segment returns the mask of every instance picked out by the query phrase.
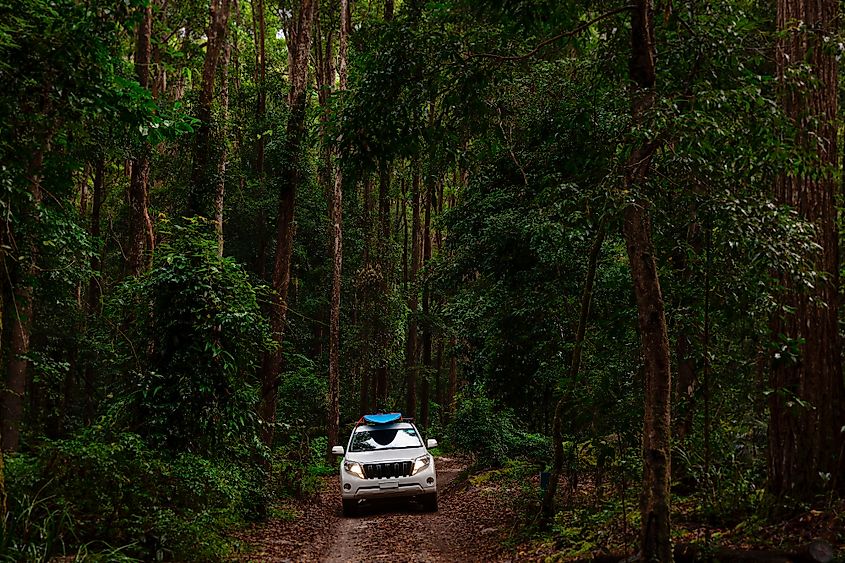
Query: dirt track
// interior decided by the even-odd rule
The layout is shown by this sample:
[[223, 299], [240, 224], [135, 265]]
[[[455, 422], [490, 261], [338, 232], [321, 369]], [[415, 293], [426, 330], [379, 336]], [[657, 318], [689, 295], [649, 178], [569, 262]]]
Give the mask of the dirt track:
[[335, 563], [383, 561], [400, 562], [446, 562], [505, 561], [509, 559], [499, 544], [509, 517], [500, 499], [454, 481], [466, 465], [458, 459], [439, 458], [437, 464], [439, 497], [439, 510], [435, 513], [422, 512], [421, 507], [405, 502], [378, 505], [362, 509], [359, 517], [343, 518], [336, 478], [326, 480], [324, 490], [312, 502], [300, 504], [301, 516], [293, 521], [274, 520], [245, 532], [240, 537], [253, 548], [240, 560], [258, 562], [317, 561]]

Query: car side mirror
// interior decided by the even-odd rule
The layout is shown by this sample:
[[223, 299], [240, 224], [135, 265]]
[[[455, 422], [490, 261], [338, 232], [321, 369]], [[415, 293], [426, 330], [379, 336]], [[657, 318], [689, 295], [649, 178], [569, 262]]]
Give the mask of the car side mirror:
[[337, 445], [332, 447], [331, 453], [334, 455], [344, 455], [344, 447], [339, 445]]
[[438, 445], [438, 443], [436, 439], [428, 439], [427, 442], [427, 448], [430, 449], [436, 448]]

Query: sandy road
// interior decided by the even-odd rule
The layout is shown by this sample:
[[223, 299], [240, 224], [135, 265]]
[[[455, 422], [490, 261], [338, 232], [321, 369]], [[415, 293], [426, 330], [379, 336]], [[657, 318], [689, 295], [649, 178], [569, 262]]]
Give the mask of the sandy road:
[[501, 548], [500, 540], [507, 527], [505, 523], [508, 517], [502, 507], [502, 499], [472, 487], [462, 486], [455, 480], [467, 465], [460, 459], [438, 458], [436, 464], [438, 476], [439, 510], [434, 513], [425, 512], [421, 507], [409, 501], [378, 504], [361, 508], [359, 515], [352, 518], [343, 517], [337, 478], [327, 478], [322, 491], [314, 498], [297, 506], [299, 516], [293, 520], [274, 519], [238, 533], [246, 551], [237, 560], [252, 562], [313, 562], [346, 563], [389, 561], [393, 563], [408, 562], [456, 562], [465, 563], [509, 560]]
[[383, 504], [363, 509], [358, 517], [340, 519], [335, 530], [333, 540], [324, 556], [325, 562], [340, 563], [374, 561], [406, 561], [423, 562], [456, 561], [459, 554], [450, 549], [454, 542], [450, 542], [451, 536], [460, 533], [461, 523], [455, 520], [451, 510], [450, 495], [447, 488], [463, 467], [447, 459], [440, 459], [437, 465], [438, 488], [441, 492], [439, 511], [434, 513], [423, 512], [421, 507], [406, 503]]

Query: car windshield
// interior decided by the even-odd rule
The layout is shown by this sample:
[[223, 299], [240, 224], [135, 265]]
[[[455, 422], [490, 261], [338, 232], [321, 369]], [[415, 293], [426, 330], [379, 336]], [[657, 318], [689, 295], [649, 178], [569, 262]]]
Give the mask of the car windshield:
[[355, 452], [421, 447], [422, 443], [415, 429], [411, 428], [395, 428], [393, 429], [359, 430], [353, 434], [350, 451]]

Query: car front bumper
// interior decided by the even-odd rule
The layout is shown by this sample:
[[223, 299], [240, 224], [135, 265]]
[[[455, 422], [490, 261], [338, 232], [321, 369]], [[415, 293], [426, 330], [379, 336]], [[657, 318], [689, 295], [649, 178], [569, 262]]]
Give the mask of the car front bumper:
[[346, 471], [342, 466], [341, 468], [341, 491], [343, 500], [359, 499], [383, 499], [403, 497], [413, 497], [436, 492], [436, 472], [433, 462], [414, 476], [363, 479]]

